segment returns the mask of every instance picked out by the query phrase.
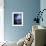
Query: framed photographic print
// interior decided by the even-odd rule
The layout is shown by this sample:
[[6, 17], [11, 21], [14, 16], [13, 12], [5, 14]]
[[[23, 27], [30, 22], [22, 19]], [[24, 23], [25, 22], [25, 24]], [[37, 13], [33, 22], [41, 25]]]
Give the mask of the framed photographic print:
[[23, 12], [12, 12], [12, 26], [23, 26]]

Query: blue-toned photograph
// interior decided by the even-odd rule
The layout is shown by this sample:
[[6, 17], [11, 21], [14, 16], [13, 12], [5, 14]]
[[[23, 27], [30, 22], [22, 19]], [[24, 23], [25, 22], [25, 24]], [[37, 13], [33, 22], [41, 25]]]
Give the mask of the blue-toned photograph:
[[17, 25], [22, 24], [22, 18], [21, 14], [14, 14], [14, 24], [19, 24]]

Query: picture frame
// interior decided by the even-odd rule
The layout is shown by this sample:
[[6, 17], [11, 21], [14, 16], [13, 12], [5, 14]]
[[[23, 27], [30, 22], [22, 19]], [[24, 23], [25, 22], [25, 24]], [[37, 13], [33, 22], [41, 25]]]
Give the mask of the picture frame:
[[12, 26], [23, 26], [23, 12], [12, 12]]

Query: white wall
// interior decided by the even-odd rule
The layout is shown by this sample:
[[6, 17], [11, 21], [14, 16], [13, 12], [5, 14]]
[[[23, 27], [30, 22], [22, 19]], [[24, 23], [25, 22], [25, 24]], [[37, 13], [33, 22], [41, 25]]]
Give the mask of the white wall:
[[3, 42], [4, 40], [4, 7], [3, 9], [4, 5], [4, 0], [0, 0], [0, 42]]

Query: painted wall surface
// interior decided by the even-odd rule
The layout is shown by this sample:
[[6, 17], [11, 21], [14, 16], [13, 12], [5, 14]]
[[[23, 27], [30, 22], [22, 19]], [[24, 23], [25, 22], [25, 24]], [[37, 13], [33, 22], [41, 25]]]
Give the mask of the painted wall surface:
[[4, 40], [4, 0], [0, 0], [0, 42], [2, 43]]
[[[4, 32], [5, 40], [10, 41], [17, 41], [21, 38], [23, 38], [30, 30], [31, 32], [32, 26], [32, 22], [34, 18], [35, 16], [36, 18], [36, 14], [35, 13], [39, 11], [40, 7], [40, 0], [5, 0], [4, 3], [5, 1], [4, 5], [5, 5], [4, 9], [5, 7], [4, 12], [4, 21], [5, 19], [4, 24]], [[14, 26], [13, 28], [12, 23], [12, 12], [23, 12], [23, 14], [24, 26], [20, 27], [16, 27]]]
[[[42, 18], [43, 16], [43, 21], [44, 22], [40, 21], [40, 25], [45, 26], [46, 28], [46, 10], [43, 12]], [[44, 9], [46, 9], [46, 4], [46, 0], [41, 0], [40, 3], [40, 7], [41, 11]]]

